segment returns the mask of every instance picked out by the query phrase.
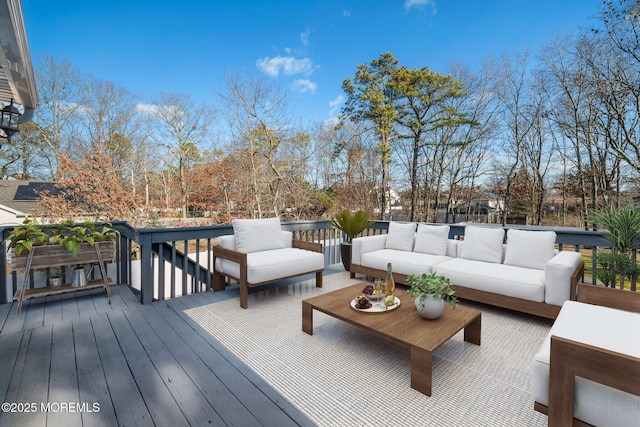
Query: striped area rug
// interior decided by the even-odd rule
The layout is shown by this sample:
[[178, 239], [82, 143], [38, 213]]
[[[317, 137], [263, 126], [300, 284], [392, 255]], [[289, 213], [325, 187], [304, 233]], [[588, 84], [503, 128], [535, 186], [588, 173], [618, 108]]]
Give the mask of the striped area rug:
[[530, 388], [530, 374], [531, 360], [551, 326], [551, 321], [482, 305], [465, 304], [482, 311], [482, 346], [465, 343], [461, 331], [434, 353], [432, 396], [428, 397], [410, 388], [410, 354], [408, 349], [316, 311], [314, 315], [314, 335], [310, 336], [301, 331], [301, 299], [354, 283], [345, 272], [325, 277], [323, 289], [316, 288], [313, 281], [302, 282], [249, 295], [249, 309], [241, 310], [237, 298], [187, 310], [186, 313], [314, 422], [320, 426], [545, 426], [547, 417], [534, 411]]

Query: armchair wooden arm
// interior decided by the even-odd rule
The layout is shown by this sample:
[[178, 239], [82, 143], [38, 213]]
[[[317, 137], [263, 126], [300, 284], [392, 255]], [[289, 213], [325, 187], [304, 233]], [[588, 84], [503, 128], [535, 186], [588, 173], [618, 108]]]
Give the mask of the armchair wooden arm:
[[322, 253], [323, 252], [322, 245], [323, 244], [306, 241], [298, 240], [293, 239], [295, 240], [292, 240], [292, 247], [294, 248], [307, 250], [315, 252]]
[[578, 286], [577, 302], [580, 302], [608, 307], [623, 310], [640, 313], [640, 293], [628, 291], [620, 289], [609, 288], [581, 283]]
[[551, 336], [549, 390], [548, 425], [552, 427], [557, 426], [586, 425], [580, 421], [573, 418], [574, 408], [575, 376], [578, 376], [629, 393], [640, 396], [640, 358], [630, 356], [559, 337]]
[[214, 291], [220, 291], [225, 289], [224, 276], [217, 273], [215, 267], [216, 259], [219, 258], [238, 263], [241, 277], [233, 278], [242, 283], [246, 283], [247, 265], [247, 254], [230, 249], [218, 246], [213, 246], [213, 263], [214, 267], [213, 288]]

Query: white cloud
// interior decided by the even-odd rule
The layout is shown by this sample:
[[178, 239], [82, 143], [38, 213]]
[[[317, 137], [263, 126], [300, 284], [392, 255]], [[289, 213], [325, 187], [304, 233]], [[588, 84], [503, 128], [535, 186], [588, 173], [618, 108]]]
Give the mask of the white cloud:
[[300, 74], [308, 76], [312, 73], [314, 68], [312, 60], [308, 58], [297, 59], [290, 56], [278, 56], [274, 57], [266, 57], [256, 61], [256, 65], [263, 71], [272, 77], [277, 77], [282, 73], [285, 75], [293, 75]]
[[427, 11], [425, 10], [430, 9], [432, 14], [436, 15], [437, 9], [436, 0], [405, 0], [404, 9], [408, 10], [412, 8], [415, 8], [422, 11]]
[[159, 107], [157, 105], [153, 104], [147, 104], [139, 103], [136, 105], [136, 109], [138, 113], [150, 116], [154, 116], [157, 115]]
[[296, 79], [292, 84], [292, 89], [301, 93], [311, 93], [311, 94], [315, 93], [317, 87], [317, 83], [311, 82], [310, 80], [302, 79]]
[[343, 94], [339, 94], [338, 96], [331, 101], [329, 102], [329, 106], [333, 109], [343, 103], [345, 98]]
[[304, 46], [308, 46], [309, 44], [309, 38], [311, 33], [310, 29], [307, 28], [305, 31], [300, 34], [300, 38], [302, 43]]

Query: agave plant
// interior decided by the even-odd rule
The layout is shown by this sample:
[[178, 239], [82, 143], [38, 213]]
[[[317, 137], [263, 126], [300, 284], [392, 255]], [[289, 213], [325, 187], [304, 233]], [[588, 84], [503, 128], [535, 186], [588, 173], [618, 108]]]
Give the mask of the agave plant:
[[331, 225], [340, 230], [347, 236], [347, 243], [351, 243], [352, 239], [356, 237], [364, 230], [374, 224], [374, 221], [369, 221], [369, 215], [360, 209], [352, 215], [348, 210], [344, 210], [336, 215], [331, 221]]
[[623, 288], [625, 277], [633, 280], [637, 277], [639, 270], [638, 265], [632, 257], [632, 251], [640, 239], [640, 213], [630, 204], [617, 210], [609, 205], [601, 211], [593, 211], [594, 222], [604, 228], [602, 235], [611, 243], [612, 253], [596, 253], [596, 259], [603, 270], [597, 277], [607, 286], [614, 285], [617, 273], [619, 274], [620, 284]]

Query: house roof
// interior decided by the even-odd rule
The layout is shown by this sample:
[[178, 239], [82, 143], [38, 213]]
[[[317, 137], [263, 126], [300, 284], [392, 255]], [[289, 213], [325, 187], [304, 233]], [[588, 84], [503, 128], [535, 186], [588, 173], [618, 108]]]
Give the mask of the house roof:
[[24, 106], [24, 111], [18, 122], [23, 123], [30, 121], [39, 102], [25, 26], [21, 1], [17, 0], [0, 1], [0, 109], [13, 98], [16, 103]]
[[36, 203], [40, 198], [39, 193], [47, 189], [51, 195], [57, 192], [54, 182], [33, 181], [25, 180], [0, 180], [0, 204], [17, 213], [27, 214], [41, 211], [41, 209]]

